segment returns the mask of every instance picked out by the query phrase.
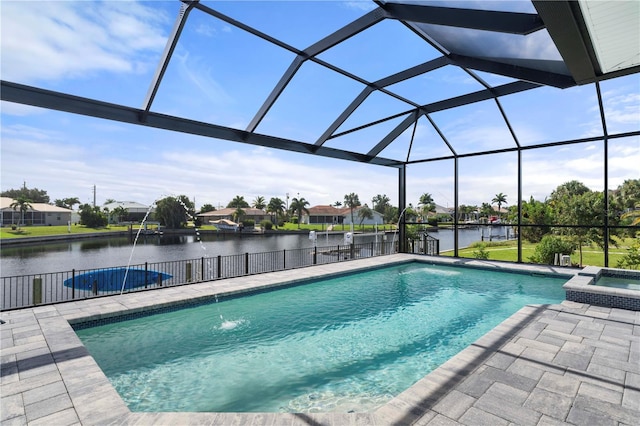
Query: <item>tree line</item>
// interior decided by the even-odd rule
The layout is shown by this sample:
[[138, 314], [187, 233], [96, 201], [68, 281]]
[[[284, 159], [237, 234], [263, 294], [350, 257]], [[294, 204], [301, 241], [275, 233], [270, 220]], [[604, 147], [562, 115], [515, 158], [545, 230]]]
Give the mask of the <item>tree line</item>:
[[[581, 182], [574, 180], [557, 187], [546, 200], [540, 201], [533, 198], [522, 202], [522, 215], [520, 223], [527, 226], [522, 228], [522, 237], [531, 242], [539, 242], [554, 229], [554, 234], [570, 236], [575, 245], [602, 241], [602, 231], [596, 228], [604, 226], [604, 196], [602, 192], [592, 191]], [[403, 212], [391, 204], [388, 195], [379, 194], [372, 198], [372, 206], [361, 202], [357, 193], [344, 194], [343, 200], [335, 201], [331, 206], [349, 208], [352, 223], [356, 223], [355, 211], [360, 222], [373, 217], [373, 212], [381, 213], [385, 223], [397, 223], [401, 212], [406, 221], [437, 221], [436, 206], [431, 193], [422, 193], [415, 208], [411, 202]], [[309, 201], [297, 194], [288, 205], [280, 197], [273, 197], [267, 202], [264, 196], [257, 196], [250, 204], [242, 195], [236, 195], [225, 207], [235, 209], [233, 219], [241, 222], [245, 213], [243, 209], [252, 207], [273, 215], [275, 227], [290, 221], [301, 223], [303, 214], [308, 213]], [[610, 226], [637, 226], [640, 221], [638, 214], [640, 210], [640, 179], [629, 179], [614, 190], [609, 191], [609, 209], [607, 214]], [[170, 228], [184, 227], [189, 222], [197, 223], [197, 214], [217, 210], [212, 204], [204, 204], [197, 213], [193, 203], [186, 195], [167, 197], [156, 202], [153, 219]], [[120, 206], [110, 211], [100, 207], [81, 203], [77, 197], [55, 199], [54, 205], [71, 209], [78, 204], [82, 224], [91, 227], [106, 226], [110, 220], [117, 221], [127, 220], [128, 211]], [[489, 202], [478, 206], [461, 204], [458, 209], [459, 219], [471, 217], [477, 219], [495, 216], [512, 224], [517, 223], [518, 205], [511, 205], [504, 216], [501, 212], [502, 205], [508, 205], [507, 195], [498, 192], [490, 202], [498, 206], [497, 212]], [[31, 208], [31, 203], [51, 203], [46, 191], [36, 188], [27, 188], [25, 184], [22, 188], [3, 191], [0, 195], [15, 199], [10, 208], [23, 212]], [[573, 228], [578, 225], [591, 226], [595, 229]], [[116, 202], [110, 198], [105, 204]]]

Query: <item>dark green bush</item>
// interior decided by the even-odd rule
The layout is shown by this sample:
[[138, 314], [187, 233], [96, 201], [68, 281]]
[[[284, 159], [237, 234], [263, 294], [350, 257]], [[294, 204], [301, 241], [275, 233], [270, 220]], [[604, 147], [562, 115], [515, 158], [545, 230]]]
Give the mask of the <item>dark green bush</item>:
[[576, 246], [572, 242], [559, 236], [551, 235], [544, 235], [540, 242], [536, 247], [534, 253], [529, 260], [534, 263], [553, 265], [555, 258], [555, 254], [570, 255], [574, 252]]
[[617, 262], [616, 266], [617, 268], [632, 269], [636, 270], [640, 268], [640, 239], [636, 239], [633, 243], [628, 249], [626, 254]]
[[261, 227], [266, 230], [271, 230], [273, 227], [273, 223], [269, 220], [264, 220], [260, 222]]

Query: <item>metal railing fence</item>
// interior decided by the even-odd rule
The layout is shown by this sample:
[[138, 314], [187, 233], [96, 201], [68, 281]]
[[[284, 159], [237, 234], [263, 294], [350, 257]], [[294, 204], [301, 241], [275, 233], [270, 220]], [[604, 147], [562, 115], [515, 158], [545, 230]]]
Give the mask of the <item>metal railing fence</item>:
[[407, 251], [412, 254], [439, 255], [439, 240], [426, 233], [426, 232], [419, 235], [419, 238], [410, 240], [408, 242], [408, 246]]
[[[116, 294], [120, 292], [125, 284], [123, 292], [138, 291], [271, 272], [391, 254], [397, 252], [397, 241], [384, 241], [345, 245], [341, 245], [208, 257], [178, 261], [148, 263], [119, 267], [24, 275], [18, 276], [2, 277], [0, 291], [1, 311]], [[411, 250], [426, 254], [437, 254], [437, 239], [423, 237], [420, 243], [410, 245], [419, 247], [421, 251]], [[129, 274], [125, 283], [124, 272]]]

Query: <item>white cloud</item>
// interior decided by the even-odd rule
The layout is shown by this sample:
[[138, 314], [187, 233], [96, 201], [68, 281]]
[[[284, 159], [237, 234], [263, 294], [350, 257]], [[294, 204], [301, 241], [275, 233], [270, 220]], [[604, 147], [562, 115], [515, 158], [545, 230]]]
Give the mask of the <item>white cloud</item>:
[[203, 64], [202, 58], [197, 56], [193, 56], [188, 52], [182, 52], [179, 54], [175, 52], [173, 57], [179, 65], [179, 71], [180, 75], [193, 84], [201, 95], [206, 96], [215, 105], [233, 103], [234, 99], [225, 89], [221, 84], [216, 81], [215, 74], [215, 70], [208, 65]]
[[[99, 204], [107, 198], [132, 200], [148, 204], [166, 196], [183, 194], [196, 199], [199, 206], [205, 203], [226, 205], [235, 195], [243, 195], [248, 202], [259, 196], [284, 198], [287, 192], [293, 197], [299, 194], [313, 205], [330, 204], [344, 198], [344, 194], [352, 192], [359, 194], [362, 203], [370, 203], [371, 198], [378, 193], [385, 193], [397, 203], [397, 170], [334, 160], [313, 158], [259, 147], [249, 147], [224, 141], [210, 140], [212, 145], [203, 146], [202, 141], [189, 136], [177, 135], [170, 146], [159, 142], [154, 155], [139, 155], [129, 150], [122, 151], [114, 147], [94, 142], [86, 146], [68, 145], [63, 135], [27, 126], [13, 126], [3, 129], [2, 162], [2, 190], [20, 187], [25, 179], [28, 186], [46, 190], [52, 199], [76, 196], [83, 202], [92, 202], [92, 185], [97, 187]], [[122, 130], [114, 127], [108, 130], [118, 135]]]
[[161, 52], [166, 42], [162, 25], [168, 23], [164, 13], [160, 8], [146, 6], [132, 1], [122, 2], [111, 1], [95, 2], [15, 2], [2, 3], [2, 38], [0, 46], [2, 50], [2, 78], [6, 80], [29, 83], [68, 78], [83, 78], [88, 74], [103, 71], [122, 73], [140, 72], [154, 66], [157, 57], [150, 59], [147, 55]]
[[194, 29], [195, 32], [199, 34], [207, 37], [211, 37], [215, 36], [218, 32], [218, 31], [214, 26], [207, 23], [199, 23]]
[[625, 94], [615, 95], [607, 98], [605, 105], [607, 123], [622, 124], [630, 124], [637, 125], [640, 121], [640, 94], [636, 93], [627, 93]]
[[15, 116], [23, 116], [46, 113], [47, 109], [21, 104], [4, 101], [0, 101], [0, 113]]
[[347, 8], [365, 11], [366, 12], [368, 12], [372, 10], [376, 7], [375, 3], [372, 2], [368, 0], [349, 0], [344, 3], [344, 4]]

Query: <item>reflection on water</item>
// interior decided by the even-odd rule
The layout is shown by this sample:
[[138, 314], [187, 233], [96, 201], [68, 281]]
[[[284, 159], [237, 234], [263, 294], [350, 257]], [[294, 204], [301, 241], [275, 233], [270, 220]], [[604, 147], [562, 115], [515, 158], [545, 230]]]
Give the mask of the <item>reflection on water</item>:
[[[133, 236], [121, 236], [69, 242], [56, 242], [31, 246], [11, 247], [1, 246], [0, 251], [0, 270], [3, 277], [96, 268], [126, 266], [133, 246]], [[196, 235], [140, 235], [132, 259], [132, 264], [137, 264], [183, 260], [204, 257], [226, 256], [236, 254], [265, 252], [313, 247], [313, 243], [308, 237], [307, 233], [291, 235], [271, 234], [253, 235], [252, 234], [200, 234], [201, 245]], [[317, 247], [343, 245], [343, 234], [332, 234], [318, 233]], [[431, 235], [440, 240], [440, 251], [453, 249], [453, 230], [441, 230]], [[461, 230], [458, 239], [461, 248], [481, 238], [478, 230]], [[355, 243], [382, 241], [383, 235], [369, 234], [365, 235], [355, 234]], [[388, 234], [389, 242], [393, 234]]]

